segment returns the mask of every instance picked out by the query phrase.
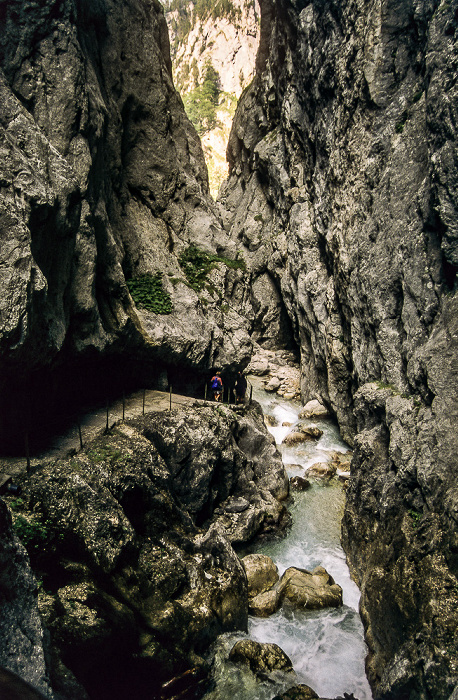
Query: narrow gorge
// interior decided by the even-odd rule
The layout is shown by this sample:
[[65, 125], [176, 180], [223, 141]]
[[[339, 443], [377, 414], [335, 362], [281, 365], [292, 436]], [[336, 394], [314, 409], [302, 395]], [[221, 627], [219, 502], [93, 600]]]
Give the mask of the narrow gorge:
[[[375, 700], [456, 700], [458, 696], [458, 393], [456, 272], [458, 265], [458, 9], [455, 1], [437, 0], [260, 0], [260, 32], [254, 78], [240, 96], [228, 144], [228, 177], [213, 200], [201, 141], [174, 86], [165, 9], [155, 0], [0, 0], [0, 227], [0, 465], [46, 448], [48, 437], [70, 427], [80, 412], [141, 388], [166, 388], [201, 399], [203, 386], [217, 368], [229, 387], [258, 351], [283, 351], [299, 363], [301, 403], [316, 399], [330, 412], [353, 453], [342, 524], [342, 541], [351, 573], [361, 592], [360, 610], [368, 649], [366, 672]], [[248, 580], [236, 550], [260, 535], [281, 535], [289, 526], [289, 481], [257, 404], [229, 406], [198, 402], [189, 408], [120, 421], [79, 451], [21, 474], [22, 496], [0, 498], [0, 683], [12, 671], [50, 699], [160, 698], [164, 682], [191, 673], [194, 698], [208, 690], [208, 649], [221, 633], [247, 629]], [[258, 5], [240, 2], [248, 14]]]

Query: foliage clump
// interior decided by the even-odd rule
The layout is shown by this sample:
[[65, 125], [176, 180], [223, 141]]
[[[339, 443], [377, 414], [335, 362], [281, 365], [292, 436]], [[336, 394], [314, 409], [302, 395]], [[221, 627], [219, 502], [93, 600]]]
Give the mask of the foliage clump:
[[242, 259], [233, 260], [213, 254], [206, 253], [192, 244], [179, 256], [179, 263], [183, 270], [190, 287], [197, 291], [202, 290], [207, 283], [207, 277], [210, 271], [214, 268], [216, 263], [222, 263], [233, 269], [245, 269], [245, 263]]
[[214, 128], [217, 124], [217, 110], [220, 92], [219, 79], [219, 74], [209, 61], [205, 67], [203, 82], [188, 93], [183, 96], [183, 100], [186, 112], [191, 121], [200, 135]]
[[164, 289], [162, 283], [162, 273], [158, 272], [155, 274], [144, 274], [127, 280], [127, 285], [131, 295], [137, 307], [142, 308], [157, 314], [170, 314], [173, 308], [170, 296]]

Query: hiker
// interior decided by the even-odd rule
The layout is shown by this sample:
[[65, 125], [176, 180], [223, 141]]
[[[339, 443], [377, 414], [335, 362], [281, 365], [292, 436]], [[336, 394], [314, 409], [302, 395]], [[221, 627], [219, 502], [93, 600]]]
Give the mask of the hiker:
[[223, 389], [223, 385], [221, 377], [220, 372], [216, 372], [216, 374], [212, 377], [211, 382], [211, 388], [213, 392], [215, 402], [216, 401], [221, 401], [221, 398]]
[[245, 401], [245, 397], [247, 388], [247, 381], [245, 377], [242, 372], [238, 372], [235, 384], [236, 403], [242, 403]]

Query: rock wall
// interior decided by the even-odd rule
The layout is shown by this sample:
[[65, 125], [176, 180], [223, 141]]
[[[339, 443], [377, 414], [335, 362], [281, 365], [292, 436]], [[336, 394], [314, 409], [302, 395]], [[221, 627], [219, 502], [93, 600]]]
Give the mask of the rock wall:
[[455, 76], [458, 57], [456, 6], [445, 2], [348, 0], [343, 2], [263, 1], [257, 76], [238, 106], [228, 149], [230, 175], [218, 198], [227, 230], [243, 249], [250, 271], [254, 337], [268, 347], [294, 341], [300, 346], [303, 400], [318, 398], [336, 414], [344, 438], [356, 448], [344, 526], [344, 539], [351, 565], [362, 590], [362, 603], [370, 647], [369, 674], [377, 698], [448, 698], [457, 682], [456, 643], [447, 631], [456, 624], [457, 482], [457, 299], [455, 278], [457, 266], [458, 163], [456, 156], [457, 92]]
[[37, 606], [37, 583], [30, 567], [26, 551], [13, 532], [11, 516], [4, 501], [0, 499], [0, 601], [2, 613], [0, 623], [0, 696], [5, 697], [21, 697], [19, 691], [17, 696], [13, 693], [13, 689], [3, 674], [3, 669], [6, 668], [15, 673], [41, 691], [48, 697], [53, 697], [47, 674], [44, 647], [44, 632]]
[[[179, 255], [191, 242], [209, 252], [234, 257], [236, 248], [223, 231], [208, 191], [207, 173], [200, 142], [173, 87], [167, 30], [162, 8], [157, 0], [98, 1], [50, 0], [42, 2], [15, 0], [0, 5], [0, 56], [1, 220], [0, 383], [1, 441], [7, 440], [26, 419], [30, 425], [53, 403], [55, 415], [66, 401], [74, 404], [81, 392], [98, 384], [108, 386], [116, 376], [145, 381], [160, 368], [182, 367], [207, 369], [215, 364], [246, 364], [250, 347], [243, 320], [233, 311], [221, 312], [225, 282], [240, 274], [221, 265], [214, 275], [212, 291], [198, 295], [189, 285], [178, 262]], [[162, 273], [162, 286], [172, 299], [172, 314], [160, 315], [136, 308], [125, 281], [145, 273]]]

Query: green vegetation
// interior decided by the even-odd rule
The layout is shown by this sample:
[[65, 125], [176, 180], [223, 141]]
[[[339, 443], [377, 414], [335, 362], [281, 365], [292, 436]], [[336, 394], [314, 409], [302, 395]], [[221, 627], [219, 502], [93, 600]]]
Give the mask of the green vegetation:
[[[216, 4], [213, 0], [195, 0], [194, 9], [190, 22], [194, 26], [197, 20], [204, 21], [211, 16], [213, 20], [220, 18], [226, 18], [232, 20], [241, 17], [241, 10], [235, 6], [231, 0], [217, 0]], [[166, 3], [168, 12], [175, 12], [180, 16], [187, 16], [191, 18], [191, 13], [189, 0], [172, 0], [168, 3]]]
[[183, 96], [183, 100], [186, 111], [189, 118], [194, 125], [198, 133], [201, 135], [207, 131], [213, 129], [217, 124], [217, 119], [216, 115], [220, 93], [219, 80], [219, 75], [211, 63], [207, 62], [205, 68], [203, 82], [188, 93]]
[[162, 273], [158, 271], [155, 275], [149, 274], [144, 274], [126, 281], [131, 295], [137, 307], [142, 308], [157, 314], [170, 314], [173, 308], [170, 296], [163, 288], [162, 281]]
[[413, 522], [413, 527], [415, 528], [418, 524], [423, 514], [412, 509], [411, 508], [408, 512], [408, 513], [411, 518]]
[[183, 270], [190, 287], [196, 291], [200, 291], [208, 285], [207, 277], [211, 270], [215, 267], [216, 263], [222, 263], [233, 269], [245, 269], [245, 263], [242, 259], [232, 260], [219, 256], [210, 254], [200, 250], [195, 245], [191, 245], [179, 256], [179, 263]]
[[[108, 461], [112, 464], [120, 461], [124, 459], [124, 456], [121, 451], [114, 449], [109, 446], [106, 447], [102, 446], [98, 446], [97, 449], [90, 450], [87, 454], [89, 458], [92, 462], [96, 464], [104, 461]], [[126, 460], [130, 460], [129, 455]]]
[[35, 519], [28, 519], [21, 515], [20, 515], [15, 519], [14, 526], [14, 531], [28, 551], [33, 550], [37, 552], [41, 550], [47, 543], [50, 537], [50, 530], [51, 522], [47, 520], [43, 522]]

